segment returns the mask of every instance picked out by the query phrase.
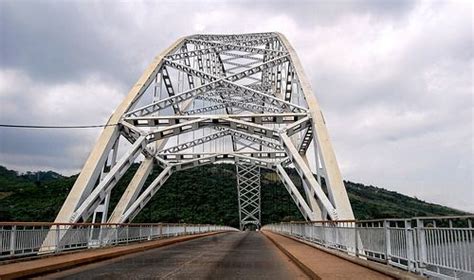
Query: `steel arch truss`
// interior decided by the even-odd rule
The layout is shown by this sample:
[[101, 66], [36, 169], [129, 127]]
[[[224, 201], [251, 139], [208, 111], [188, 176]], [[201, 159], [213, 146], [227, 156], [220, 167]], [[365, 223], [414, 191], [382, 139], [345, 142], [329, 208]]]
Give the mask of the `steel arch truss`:
[[[329, 219], [353, 219], [353, 214], [330, 141], [322, 113], [295, 52], [284, 36], [278, 33], [255, 33], [232, 35], [195, 35], [181, 38], [157, 56], [112, 115], [94, 147], [55, 221], [61, 223], [87, 221], [94, 217], [113, 223], [130, 222], [172, 174], [188, 168], [219, 162], [231, 162], [237, 165], [237, 171], [241, 224], [251, 223], [260, 224], [260, 168], [267, 168], [275, 170], [306, 220]], [[108, 200], [114, 187], [132, 163], [140, 160], [141, 164], [111, 215], [107, 217]], [[287, 167], [294, 167], [300, 177], [304, 194], [300, 192], [286, 171]], [[156, 164], [162, 169], [149, 186], [144, 184]], [[322, 186], [321, 177], [325, 177], [326, 189]]]

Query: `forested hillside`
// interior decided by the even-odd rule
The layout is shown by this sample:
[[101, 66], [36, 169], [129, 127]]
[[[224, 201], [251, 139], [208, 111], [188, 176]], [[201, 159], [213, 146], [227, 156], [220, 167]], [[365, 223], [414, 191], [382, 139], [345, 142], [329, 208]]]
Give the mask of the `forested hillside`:
[[[221, 164], [201, 167], [175, 173], [150, 202], [141, 214], [133, 222], [168, 222], [211, 223], [224, 224], [238, 226], [238, 211], [235, 166], [227, 164]], [[53, 221], [77, 176], [66, 177], [50, 171], [35, 173], [31, 172], [20, 175], [16, 172], [0, 166], [0, 221]], [[365, 219], [466, 214], [462, 212], [446, 207], [426, 202], [384, 189], [346, 181], [346, 185], [353, 208], [357, 219]], [[275, 173], [262, 169], [261, 185], [262, 199], [262, 220], [264, 224], [280, 221], [301, 220], [301, 216]], [[135, 163], [120, 181], [112, 193], [111, 202], [111, 208], [119, 201], [120, 192], [124, 190], [139, 165]], [[294, 170], [288, 170], [298, 187], [301, 188]], [[158, 174], [159, 170], [155, 169], [149, 178], [147, 184]]]

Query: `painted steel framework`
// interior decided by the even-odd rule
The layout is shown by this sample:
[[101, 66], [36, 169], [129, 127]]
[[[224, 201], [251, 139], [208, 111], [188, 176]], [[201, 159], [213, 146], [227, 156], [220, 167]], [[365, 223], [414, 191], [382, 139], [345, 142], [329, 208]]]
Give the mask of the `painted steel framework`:
[[[326, 128], [325, 120], [295, 51], [284, 36], [278, 32], [230, 35], [193, 35], [179, 39], [155, 58], [112, 115], [84, 165], [81, 172], [55, 220], [56, 223], [74, 223], [84, 221], [118, 223], [130, 222], [145, 206], [173, 173], [192, 167], [221, 162], [232, 162], [236, 164], [237, 172], [241, 229], [248, 224], [260, 225], [260, 167], [275, 170], [306, 220], [323, 220], [354, 219], [353, 214]], [[141, 160], [140, 166], [112, 213], [108, 216], [110, 194], [119, 180], [132, 163]], [[299, 175], [304, 195], [298, 191], [299, 182], [294, 182], [286, 172], [287, 167], [294, 167]], [[161, 166], [161, 171], [148, 186], [144, 185], [155, 165]]]

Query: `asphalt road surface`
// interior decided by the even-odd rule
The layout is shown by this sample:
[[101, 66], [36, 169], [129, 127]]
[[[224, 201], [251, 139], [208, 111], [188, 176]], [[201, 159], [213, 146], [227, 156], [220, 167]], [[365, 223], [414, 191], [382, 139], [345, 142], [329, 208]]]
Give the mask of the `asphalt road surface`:
[[56, 273], [43, 276], [42, 278], [70, 279], [212, 279], [308, 279], [306, 275], [285, 255], [262, 234], [258, 232], [230, 232], [196, 239], [139, 253], [133, 254]]

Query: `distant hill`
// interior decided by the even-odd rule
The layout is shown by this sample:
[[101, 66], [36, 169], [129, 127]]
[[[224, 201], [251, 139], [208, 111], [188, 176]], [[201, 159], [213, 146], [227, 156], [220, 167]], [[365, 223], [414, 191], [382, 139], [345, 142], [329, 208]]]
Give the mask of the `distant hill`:
[[[150, 202], [144, 210], [136, 217], [135, 222], [168, 222], [211, 223], [224, 224], [238, 226], [238, 211], [235, 166], [228, 164], [220, 164], [195, 168], [174, 174]], [[52, 171], [44, 172], [28, 172], [21, 175], [0, 165], [0, 221], [53, 221], [77, 176], [66, 177]], [[419, 216], [460, 215], [467, 213], [440, 205], [429, 203], [395, 192], [376, 187], [345, 181], [351, 203], [357, 219], [396, 218]], [[263, 224], [281, 221], [298, 220], [302, 218], [276, 174], [262, 169], [261, 183], [262, 187], [262, 220]], [[111, 202], [111, 208], [115, 205], [139, 165], [135, 163], [119, 182], [112, 193]], [[294, 170], [288, 169], [289, 174], [300, 189], [301, 185]], [[148, 179], [147, 184], [157, 176], [159, 170], [155, 169]]]
[[7, 169], [3, 166], [0, 166], [0, 190], [15, 190], [17, 183], [21, 185], [31, 183], [35, 184], [41, 182], [46, 182], [66, 178], [58, 173], [52, 171], [48, 171], [44, 172], [44, 171], [33, 172], [29, 171], [25, 173], [19, 173], [16, 171]]

